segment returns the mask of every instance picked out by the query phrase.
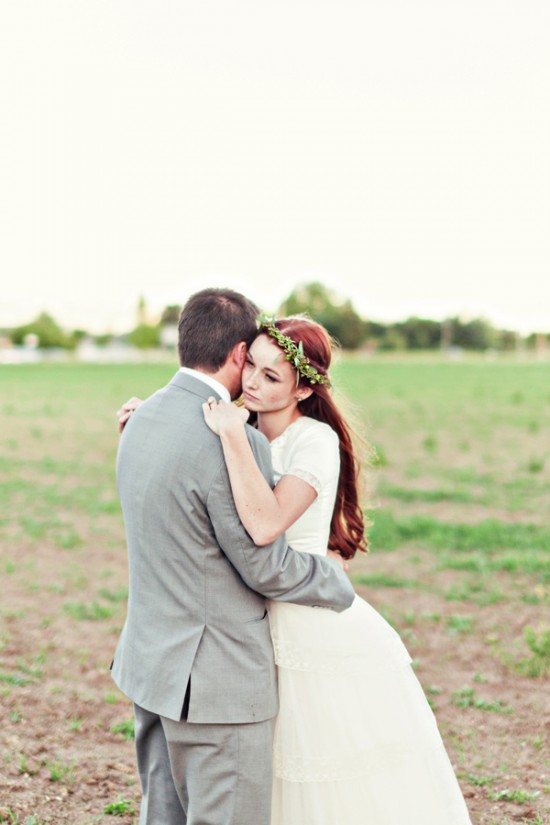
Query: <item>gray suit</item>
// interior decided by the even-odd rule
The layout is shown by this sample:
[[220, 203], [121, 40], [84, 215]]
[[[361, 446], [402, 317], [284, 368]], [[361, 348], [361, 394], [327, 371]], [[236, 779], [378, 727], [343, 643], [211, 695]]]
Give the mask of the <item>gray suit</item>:
[[[115, 682], [136, 704], [136, 738], [144, 796], [141, 822], [161, 825], [269, 825], [268, 805], [271, 771], [269, 754], [270, 720], [277, 712], [276, 674], [265, 606], [265, 598], [346, 610], [355, 596], [346, 576], [328, 559], [292, 551], [282, 537], [266, 548], [256, 548], [238, 519], [219, 438], [205, 425], [201, 404], [214, 393], [206, 383], [179, 371], [169, 385], [144, 402], [131, 418], [121, 437], [117, 468], [118, 485], [127, 534], [130, 585], [127, 618], [115, 654], [112, 672]], [[272, 482], [269, 445], [260, 433], [247, 426], [248, 437], [262, 473]], [[217, 759], [198, 757], [201, 747], [212, 756], [210, 737], [219, 738]], [[162, 778], [163, 793], [153, 787], [162, 770], [172, 773]], [[262, 796], [261, 806], [251, 804], [250, 797]], [[239, 778], [230, 789], [229, 773]], [[197, 795], [205, 797], [204, 806], [198, 805]], [[247, 792], [244, 782], [250, 776], [251, 785]], [[213, 773], [204, 777], [209, 764]]]

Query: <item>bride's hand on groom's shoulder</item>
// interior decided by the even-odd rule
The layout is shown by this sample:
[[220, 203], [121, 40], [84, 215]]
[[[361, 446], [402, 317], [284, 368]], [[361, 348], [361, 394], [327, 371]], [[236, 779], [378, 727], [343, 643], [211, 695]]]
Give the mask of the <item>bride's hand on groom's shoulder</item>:
[[219, 436], [242, 429], [249, 417], [249, 413], [244, 407], [240, 407], [232, 403], [228, 403], [222, 400], [217, 400], [212, 396], [203, 405], [203, 411], [206, 423], [211, 430]]
[[132, 414], [143, 401], [137, 397], [132, 397], [126, 402], [125, 402], [117, 412], [118, 426], [119, 432], [121, 433]]

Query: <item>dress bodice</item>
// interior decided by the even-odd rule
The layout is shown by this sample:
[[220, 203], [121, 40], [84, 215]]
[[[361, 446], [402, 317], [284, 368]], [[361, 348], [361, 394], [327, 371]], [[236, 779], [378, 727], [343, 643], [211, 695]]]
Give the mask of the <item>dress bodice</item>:
[[317, 498], [298, 520], [286, 530], [287, 543], [298, 551], [324, 555], [327, 551], [332, 515], [336, 496], [340, 465], [338, 436], [329, 425], [305, 416], [301, 416], [289, 425], [283, 433], [271, 442], [271, 449], [274, 473], [276, 483], [283, 475], [294, 475], [304, 480], [317, 491]]

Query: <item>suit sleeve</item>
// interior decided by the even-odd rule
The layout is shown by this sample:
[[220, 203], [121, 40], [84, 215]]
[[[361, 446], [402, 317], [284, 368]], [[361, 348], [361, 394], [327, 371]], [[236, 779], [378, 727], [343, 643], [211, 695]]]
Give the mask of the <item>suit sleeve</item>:
[[[207, 500], [207, 508], [216, 537], [221, 549], [249, 587], [270, 599], [310, 606], [327, 607], [339, 612], [348, 608], [356, 595], [347, 577], [337, 564], [324, 557], [295, 551], [287, 545], [284, 535], [271, 544], [260, 548], [255, 545], [241, 523], [235, 506], [225, 462], [222, 462], [210, 488]], [[272, 484], [271, 458], [268, 444], [254, 432], [249, 434], [249, 439], [258, 464], [268, 483]]]

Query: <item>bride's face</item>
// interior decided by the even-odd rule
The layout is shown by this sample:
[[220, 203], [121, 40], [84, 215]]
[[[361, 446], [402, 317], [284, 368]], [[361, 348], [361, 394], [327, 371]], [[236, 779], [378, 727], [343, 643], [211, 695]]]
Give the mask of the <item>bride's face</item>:
[[248, 352], [242, 374], [243, 395], [244, 403], [247, 409], [257, 412], [271, 412], [297, 405], [296, 373], [287, 360], [283, 351], [271, 340], [265, 335], [259, 335], [252, 344]]

